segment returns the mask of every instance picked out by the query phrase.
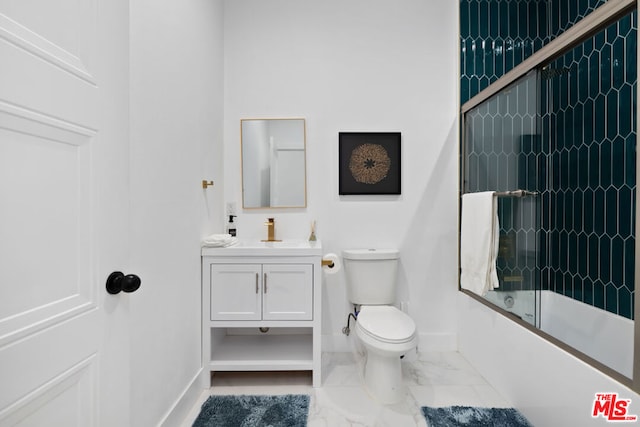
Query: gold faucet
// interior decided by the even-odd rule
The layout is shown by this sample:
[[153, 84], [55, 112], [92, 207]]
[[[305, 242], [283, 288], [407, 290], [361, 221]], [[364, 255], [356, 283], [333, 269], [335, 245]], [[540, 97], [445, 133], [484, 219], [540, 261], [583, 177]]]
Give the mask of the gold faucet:
[[275, 240], [275, 219], [273, 218], [269, 218], [268, 217], [267, 222], [263, 223], [268, 227], [268, 236], [266, 240], [262, 240], [262, 241], [271, 242], [276, 242], [281, 240]]

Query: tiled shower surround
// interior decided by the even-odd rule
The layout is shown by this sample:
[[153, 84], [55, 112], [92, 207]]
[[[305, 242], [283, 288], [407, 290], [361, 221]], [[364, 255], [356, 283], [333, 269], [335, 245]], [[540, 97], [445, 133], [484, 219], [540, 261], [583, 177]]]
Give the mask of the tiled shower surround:
[[605, 2], [604, 0], [460, 0], [461, 83], [461, 104], [465, 102], [510, 70], [583, 17]]
[[[499, 199], [499, 211], [502, 236], [498, 264], [502, 290], [521, 289], [548, 289], [628, 318], [633, 318], [636, 173], [636, 43], [637, 22], [635, 11], [538, 71], [469, 113], [466, 129], [467, 152], [464, 191], [527, 189], [540, 192], [536, 198]], [[553, 38], [604, 2], [600, 1], [462, 0], [460, 4], [461, 34], [461, 103], [465, 102]]]

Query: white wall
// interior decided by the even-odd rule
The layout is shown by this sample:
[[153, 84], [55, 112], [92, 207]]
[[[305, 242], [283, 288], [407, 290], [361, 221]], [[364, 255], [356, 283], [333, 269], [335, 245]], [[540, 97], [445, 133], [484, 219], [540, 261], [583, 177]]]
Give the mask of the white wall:
[[[128, 296], [131, 307], [131, 425], [136, 426], [175, 425], [190, 408], [195, 394], [202, 391], [192, 385], [201, 367], [200, 272], [200, 238], [222, 226], [221, 198], [222, 162], [223, 74], [222, 62], [223, 18], [221, 0], [193, 0], [185, 2], [150, 0], [131, 1], [131, 62], [130, 79], [131, 135], [131, 228], [132, 252], [131, 269], [142, 277], [142, 285], [139, 291]], [[201, 179], [215, 180], [218, 185], [203, 191]], [[173, 409], [169, 419], [164, 417]]]
[[503, 397], [522, 412], [534, 426], [572, 426], [611, 425], [603, 417], [591, 418], [595, 393], [618, 393], [620, 399], [631, 399], [628, 415], [640, 415], [640, 396], [594, 368], [468, 296], [459, 292], [458, 299], [459, 327], [459, 351]]
[[[457, 160], [458, 146], [457, 97], [458, 55], [457, 2], [448, 1], [326, 0], [227, 0], [225, 4], [225, 165], [224, 200], [241, 206], [239, 122], [241, 118], [274, 117], [305, 117], [307, 121], [308, 207], [304, 209], [267, 211], [239, 211], [238, 232], [239, 237], [263, 238], [267, 235], [263, 222], [267, 216], [276, 216], [276, 238], [307, 238], [311, 220], [317, 220], [317, 233], [328, 253], [356, 247], [396, 247], [401, 250], [400, 301], [410, 301], [409, 313], [414, 318], [423, 337], [421, 349], [455, 348], [456, 315], [455, 306], [457, 267]], [[338, 135], [340, 131], [402, 131], [402, 194], [398, 196], [338, 196]], [[348, 341], [340, 332], [350, 308], [346, 298], [344, 274], [325, 277], [323, 296], [323, 350], [348, 350]]]

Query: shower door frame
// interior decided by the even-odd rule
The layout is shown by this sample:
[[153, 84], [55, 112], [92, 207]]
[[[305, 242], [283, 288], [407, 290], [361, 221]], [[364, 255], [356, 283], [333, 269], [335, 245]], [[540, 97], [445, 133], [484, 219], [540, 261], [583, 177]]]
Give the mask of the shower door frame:
[[[519, 80], [533, 70], [561, 56], [569, 50], [597, 33], [626, 15], [637, 9], [637, 0], [609, 0], [602, 5], [498, 79], [462, 105], [460, 109], [460, 178], [459, 201], [464, 193], [465, 155], [466, 151], [465, 140], [465, 123], [466, 113]], [[629, 378], [583, 353], [525, 321], [468, 290], [462, 289], [458, 280], [459, 291], [468, 295], [483, 304], [498, 312], [606, 374], [621, 383], [640, 393], [640, 342], [640, 293], [634, 289], [634, 358], [632, 378]], [[640, 244], [637, 233], [640, 228], [640, 205], [639, 198], [636, 194], [636, 209], [635, 228], [636, 232], [634, 276], [636, 287], [640, 282]], [[640, 156], [636, 155], [636, 171], [640, 171]], [[640, 188], [640, 173], [636, 173], [636, 189]], [[637, 123], [640, 123], [640, 108], [636, 113]], [[640, 49], [640, 30], [637, 34], [638, 41], [637, 49]], [[637, 51], [636, 57], [637, 65], [640, 65], [640, 56]], [[636, 147], [638, 147], [638, 129], [636, 129]]]

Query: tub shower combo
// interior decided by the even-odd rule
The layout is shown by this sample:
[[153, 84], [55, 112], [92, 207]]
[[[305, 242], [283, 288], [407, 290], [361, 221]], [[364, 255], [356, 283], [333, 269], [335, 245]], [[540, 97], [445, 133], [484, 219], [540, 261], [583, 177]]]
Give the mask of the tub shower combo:
[[[461, 1], [461, 194], [496, 190], [500, 231], [497, 265], [499, 287], [485, 294], [481, 300], [530, 328], [569, 346], [587, 361], [630, 384], [633, 374], [636, 253], [635, 225], [636, 215], [637, 20], [634, 1], [625, 6], [593, 1], [582, 11], [584, 16], [562, 20], [567, 1], [507, 2]], [[520, 17], [526, 32], [513, 35], [503, 32], [503, 23], [508, 22], [510, 31], [514, 31], [513, 16]], [[466, 25], [475, 11], [488, 18], [489, 26]], [[502, 19], [502, 6], [510, 18]]]

